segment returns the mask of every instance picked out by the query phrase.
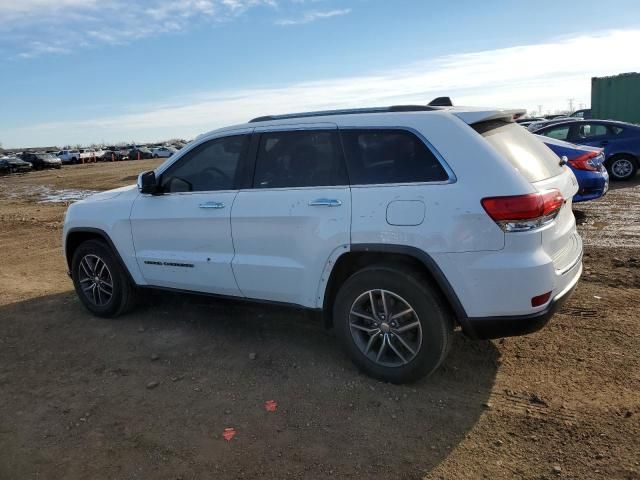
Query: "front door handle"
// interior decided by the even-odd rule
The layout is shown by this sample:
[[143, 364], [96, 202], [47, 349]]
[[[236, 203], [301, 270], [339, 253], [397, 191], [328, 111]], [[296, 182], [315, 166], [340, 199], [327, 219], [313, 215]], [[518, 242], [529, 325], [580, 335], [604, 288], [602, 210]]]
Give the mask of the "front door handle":
[[609, 142], [605, 140], [606, 141], [602, 141], [600, 144], [601, 146], [605, 146], [608, 145]]
[[221, 209], [225, 207], [225, 204], [220, 202], [205, 202], [207, 203], [203, 203], [199, 204], [199, 208], [214, 209]]
[[342, 205], [342, 202], [340, 200], [334, 199], [321, 198], [309, 202], [309, 206], [318, 206], [337, 207]]

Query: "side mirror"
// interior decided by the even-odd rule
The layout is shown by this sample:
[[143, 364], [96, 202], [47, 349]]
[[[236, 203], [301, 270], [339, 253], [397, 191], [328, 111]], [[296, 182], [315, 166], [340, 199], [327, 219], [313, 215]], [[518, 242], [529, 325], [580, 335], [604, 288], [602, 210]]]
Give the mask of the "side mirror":
[[142, 173], [138, 176], [137, 185], [140, 192], [144, 194], [156, 194], [160, 192], [160, 187], [157, 181], [154, 171], [147, 171]]

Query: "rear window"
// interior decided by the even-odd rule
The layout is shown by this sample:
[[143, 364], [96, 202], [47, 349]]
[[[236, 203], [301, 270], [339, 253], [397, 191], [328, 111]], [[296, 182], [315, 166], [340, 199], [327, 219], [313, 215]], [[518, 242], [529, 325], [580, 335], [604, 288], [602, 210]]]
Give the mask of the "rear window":
[[509, 123], [497, 121], [479, 123], [471, 126], [481, 135], [530, 182], [536, 182], [559, 175], [563, 172], [558, 156], [549, 149], [546, 145], [525, 129], [515, 123]]

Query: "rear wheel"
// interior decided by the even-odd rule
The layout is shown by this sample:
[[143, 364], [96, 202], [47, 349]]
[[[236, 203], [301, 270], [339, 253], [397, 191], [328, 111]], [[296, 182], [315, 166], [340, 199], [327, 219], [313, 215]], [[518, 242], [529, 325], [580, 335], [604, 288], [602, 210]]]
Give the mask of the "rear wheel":
[[135, 292], [134, 287], [112, 251], [104, 242], [97, 240], [88, 240], [81, 244], [74, 253], [72, 261], [72, 277], [76, 292], [81, 301], [90, 312], [100, 317], [115, 317], [131, 309], [134, 303]]
[[364, 373], [381, 380], [397, 383], [412, 381], [430, 374], [437, 369], [447, 355], [451, 340], [453, 327], [450, 313], [440, 296], [420, 273], [404, 267], [380, 265], [366, 268], [355, 273], [340, 288], [334, 306], [334, 322], [338, 336], [351, 359]]
[[628, 156], [621, 156], [615, 157], [609, 162], [609, 172], [613, 179], [618, 180], [628, 180], [632, 178], [636, 175], [638, 167], [635, 159]]

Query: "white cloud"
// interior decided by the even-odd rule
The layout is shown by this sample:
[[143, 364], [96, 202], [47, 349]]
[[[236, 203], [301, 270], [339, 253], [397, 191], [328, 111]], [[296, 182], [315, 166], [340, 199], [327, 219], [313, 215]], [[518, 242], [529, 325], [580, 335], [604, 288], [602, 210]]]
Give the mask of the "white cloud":
[[557, 40], [545, 43], [446, 56], [383, 71], [366, 73], [358, 77], [326, 79], [267, 88], [234, 89], [212, 92], [157, 105], [137, 105], [134, 113], [124, 112], [118, 116], [41, 124], [5, 131], [3, 141], [10, 145], [33, 145], [126, 140], [151, 141], [179, 136], [188, 138], [220, 126], [244, 122], [255, 116], [309, 110], [402, 104], [425, 104], [436, 96], [449, 95], [457, 105], [493, 106], [534, 109], [543, 104], [545, 111], [567, 107], [567, 99], [573, 98], [575, 105], [590, 103], [590, 78], [638, 69], [635, 46], [640, 44], [640, 29], [619, 31], [612, 31]]
[[[32, 58], [46, 54], [68, 53], [79, 48], [99, 44], [124, 44], [137, 39], [190, 29], [203, 23], [217, 23], [232, 20], [252, 8], [260, 6], [277, 7], [276, 0], [72, 0], [0, 0], [0, 46], [2, 50], [15, 51], [13, 58]], [[41, 44], [54, 44], [56, 48], [49, 49], [39, 48]]]
[[310, 23], [318, 20], [347, 15], [353, 10], [347, 7], [346, 9], [337, 9], [326, 11], [313, 11], [305, 12], [301, 17], [290, 19], [280, 19], [275, 22], [277, 25], [284, 26], [300, 25]]

